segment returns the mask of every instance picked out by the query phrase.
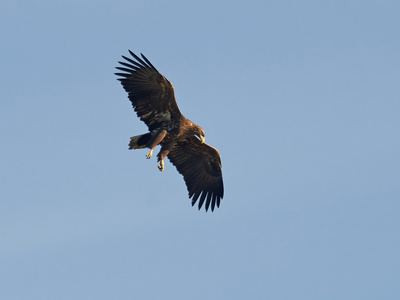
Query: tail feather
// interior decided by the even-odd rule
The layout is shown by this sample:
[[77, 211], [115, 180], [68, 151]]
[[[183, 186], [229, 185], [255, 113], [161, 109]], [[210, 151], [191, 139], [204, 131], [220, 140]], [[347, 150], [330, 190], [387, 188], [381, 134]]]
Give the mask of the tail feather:
[[146, 144], [147, 144], [151, 137], [151, 134], [149, 133], [145, 134], [136, 136], [130, 138], [129, 149], [137, 149], [146, 148]]

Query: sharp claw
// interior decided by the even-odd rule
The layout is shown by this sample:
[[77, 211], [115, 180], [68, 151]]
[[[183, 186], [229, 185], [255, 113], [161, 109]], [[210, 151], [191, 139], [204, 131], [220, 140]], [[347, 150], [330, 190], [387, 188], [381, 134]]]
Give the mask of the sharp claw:
[[152, 157], [153, 150], [151, 150], [146, 154], [146, 158], [149, 159]]
[[158, 167], [160, 171], [163, 171], [164, 169], [164, 164], [163, 160], [159, 163]]

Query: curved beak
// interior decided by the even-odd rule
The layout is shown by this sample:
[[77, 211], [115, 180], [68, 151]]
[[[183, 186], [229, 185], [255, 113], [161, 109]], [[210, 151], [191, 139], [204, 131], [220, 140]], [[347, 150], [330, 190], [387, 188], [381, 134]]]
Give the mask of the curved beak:
[[202, 144], [205, 143], [205, 136], [201, 135], [200, 134], [200, 139]]

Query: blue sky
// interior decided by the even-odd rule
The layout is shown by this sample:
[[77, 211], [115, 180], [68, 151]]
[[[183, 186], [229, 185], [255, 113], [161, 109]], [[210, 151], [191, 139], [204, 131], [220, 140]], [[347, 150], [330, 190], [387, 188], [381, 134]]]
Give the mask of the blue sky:
[[[83, 1], [3, 1], [0, 16], [1, 55], [0, 148], [0, 298], [5, 299], [378, 299], [394, 299], [400, 295], [400, 203], [400, 141], [399, 137], [400, 87], [400, 3], [395, 1]], [[163, 173], [158, 171], [155, 159], [145, 160], [145, 150], [128, 151], [129, 137], [146, 132], [146, 127], [136, 116], [114, 72], [121, 55], [127, 55], [129, 50], [146, 55], [156, 68], [174, 84], [177, 100], [183, 114], [206, 130], [206, 141], [221, 152], [226, 193], [220, 208], [210, 214], [191, 207], [183, 179], [168, 161]]]

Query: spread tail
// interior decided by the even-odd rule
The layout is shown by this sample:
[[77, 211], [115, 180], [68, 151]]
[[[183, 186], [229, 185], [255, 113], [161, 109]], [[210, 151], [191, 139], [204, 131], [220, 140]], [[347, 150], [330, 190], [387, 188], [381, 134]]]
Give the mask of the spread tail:
[[145, 134], [136, 136], [130, 138], [129, 149], [137, 149], [146, 148], [146, 145], [149, 141], [151, 137], [151, 134], [149, 133]]

